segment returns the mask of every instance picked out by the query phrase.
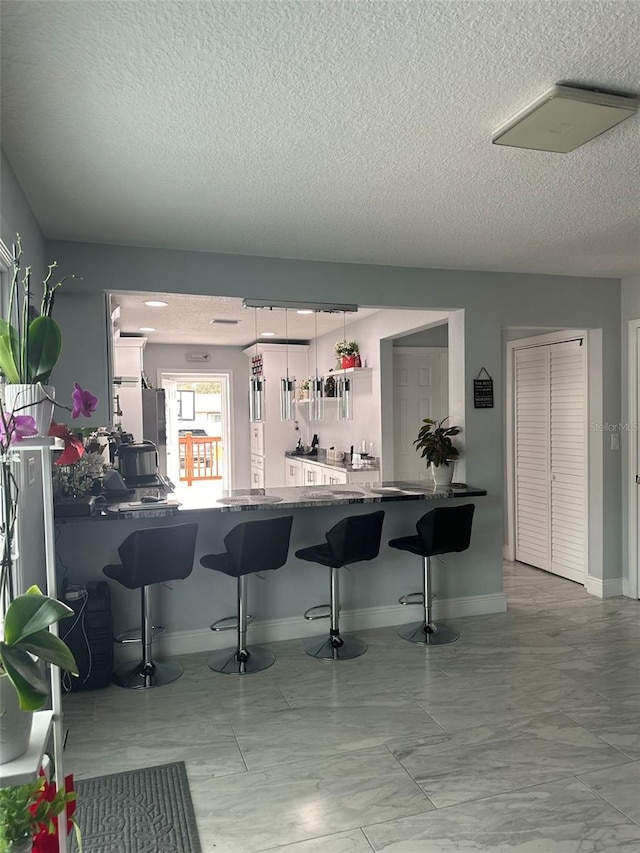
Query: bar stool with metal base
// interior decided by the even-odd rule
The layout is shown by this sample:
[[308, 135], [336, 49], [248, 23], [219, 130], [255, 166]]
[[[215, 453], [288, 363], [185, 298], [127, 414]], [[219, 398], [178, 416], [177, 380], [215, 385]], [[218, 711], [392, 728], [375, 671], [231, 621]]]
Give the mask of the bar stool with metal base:
[[459, 637], [459, 633], [442, 625], [436, 625], [431, 618], [432, 603], [433, 597], [431, 579], [431, 557], [447, 553], [464, 551], [469, 547], [474, 509], [473, 503], [456, 507], [439, 507], [425, 514], [416, 524], [417, 535], [409, 536], [390, 540], [388, 544], [393, 548], [410, 552], [423, 557], [423, 591], [402, 596], [399, 600], [400, 605], [421, 604], [424, 608], [424, 617], [422, 621], [405, 626], [397, 633], [401, 638], [420, 645], [438, 645], [452, 643]]
[[104, 575], [130, 589], [141, 589], [142, 624], [139, 637], [130, 639], [115, 638], [120, 642], [142, 642], [142, 660], [136, 665], [129, 664], [116, 668], [112, 681], [120, 687], [141, 689], [162, 686], [178, 679], [183, 674], [183, 666], [174, 662], [160, 662], [153, 659], [152, 648], [154, 632], [165, 630], [152, 625], [149, 589], [151, 585], [186, 578], [192, 572], [197, 530], [197, 524], [191, 523], [166, 527], [150, 528], [135, 531], [117, 548], [122, 564], [108, 565], [103, 568]]
[[215, 652], [207, 663], [212, 670], [226, 674], [248, 674], [261, 671], [271, 666], [275, 661], [275, 655], [267, 649], [256, 647], [249, 649], [246, 642], [247, 626], [253, 618], [247, 614], [247, 575], [281, 568], [287, 561], [293, 516], [286, 516], [278, 518], [241, 523], [234, 528], [224, 537], [225, 553], [204, 555], [200, 561], [202, 566], [237, 578], [237, 616], [223, 618], [213, 623], [210, 628], [215, 631], [237, 630], [237, 647]]
[[379, 552], [384, 514], [384, 510], [364, 515], [354, 515], [340, 521], [326, 533], [326, 542], [296, 551], [296, 557], [326, 566], [330, 568], [330, 604], [316, 606], [308, 609], [304, 614], [305, 618], [311, 620], [323, 618], [331, 618], [329, 636], [311, 639], [305, 646], [305, 652], [311, 656], [325, 660], [338, 660], [351, 659], [361, 655], [367, 650], [367, 643], [356, 637], [341, 637], [339, 626], [339, 579], [338, 570], [352, 563], [371, 560], [377, 557]]

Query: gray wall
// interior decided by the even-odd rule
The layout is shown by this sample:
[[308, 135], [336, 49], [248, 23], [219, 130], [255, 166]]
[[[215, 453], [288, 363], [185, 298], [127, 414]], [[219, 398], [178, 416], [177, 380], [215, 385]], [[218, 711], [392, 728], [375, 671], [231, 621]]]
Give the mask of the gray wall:
[[395, 339], [392, 346], [409, 347], [448, 347], [448, 325], [447, 323], [410, 335]]
[[37, 285], [46, 273], [48, 261], [45, 252], [45, 242], [41, 231], [4, 151], [0, 150], [0, 237], [10, 249], [18, 232], [21, 236], [24, 255], [24, 265], [31, 265], [33, 272], [33, 282]]
[[[622, 280], [621, 291], [621, 385], [622, 391], [621, 422], [625, 423], [631, 420], [636, 420], [636, 413], [629, 412], [628, 399], [628, 373], [629, 345], [628, 324], [630, 320], [636, 320], [640, 318], [640, 275]], [[629, 486], [629, 476], [635, 476], [636, 472], [629, 471], [629, 442], [637, 437], [634, 432], [621, 430], [622, 469], [621, 493], [624, 510], [622, 517], [622, 553], [623, 577], [628, 579], [629, 573], [628, 532], [628, 522], [627, 511], [628, 507], [627, 494]]]
[[[414, 307], [438, 310], [465, 309], [466, 436], [466, 481], [488, 489], [488, 497], [479, 502], [473, 544], [475, 561], [457, 573], [458, 595], [488, 593], [501, 589], [503, 465], [503, 327], [551, 327], [602, 328], [603, 336], [604, 419], [616, 421], [620, 411], [620, 287], [617, 279], [589, 278], [406, 268], [315, 262], [62, 242], [53, 242], [50, 249], [66, 267], [84, 276], [85, 292], [105, 292], [113, 288], [299, 300], [305, 294], [321, 294], [324, 301], [343, 301], [347, 293], [350, 301], [369, 307]], [[621, 576], [620, 516], [621, 510], [620, 455], [605, 453], [603, 495], [606, 515], [604, 529], [604, 562], [608, 576]], [[496, 390], [495, 409], [474, 410], [470, 382], [482, 365], [493, 375]], [[93, 386], [104, 378], [106, 363], [101, 374], [94, 377]]]
[[248, 488], [250, 483], [249, 415], [248, 404], [249, 359], [239, 347], [216, 347], [196, 346], [197, 352], [207, 352], [211, 355], [208, 363], [195, 364], [186, 360], [186, 352], [192, 348], [186, 345], [168, 345], [147, 343], [143, 353], [143, 360], [145, 373], [154, 386], [158, 384], [157, 369], [172, 370], [186, 369], [191, 371], [195, 368], [201, 372], [232, 371], [231, 390], [232, 422], [235, 426], [235, 431], [232, 437], [233, 454], [234, 488]]

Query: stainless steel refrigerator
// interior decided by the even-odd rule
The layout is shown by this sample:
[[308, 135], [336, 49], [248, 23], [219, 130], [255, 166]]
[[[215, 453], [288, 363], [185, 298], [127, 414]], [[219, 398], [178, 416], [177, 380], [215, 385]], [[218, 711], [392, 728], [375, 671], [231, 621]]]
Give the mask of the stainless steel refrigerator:
[[143, 439], [152, 441], [157, 446], [159, 474], [167, 477], [167, 446], [165, 396], [165, 389], [142, 389]]

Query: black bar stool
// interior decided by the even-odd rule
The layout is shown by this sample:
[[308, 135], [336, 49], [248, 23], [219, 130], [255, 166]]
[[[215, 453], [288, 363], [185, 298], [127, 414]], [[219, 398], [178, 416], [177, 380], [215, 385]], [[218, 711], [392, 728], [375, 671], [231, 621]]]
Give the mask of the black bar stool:
[[403, 627], [398, 633], [400, 637], [411, 642], [423, 645], [436, 645], [454, 642], [459, 636], [458, 632], [444, 626], [434, 624], [431, 617], [431, 612], [433, 596], [431, 582], [431, 557], [442, 554], [464, 551], [469, 547], [474, 509], [473, 503], [456, 507], [439, 507], [425, 514], [416, 524], [417, 535], [393, 539], [388, 542], [390, 547], [410, 552], [423, 557], [423, 591], [419, 593], [410, 593], [398, 599], [400, 604], [421, 604], [425, 607], [423, 621]]
[[[141, 590], [142, 625], [141, 630], [142, 660], [134, 666], [129, 664], [116, 668], [112, 681], [120, 687], [141, 689], [162, 686], [178, 679], [183, 674], [183, 668], [179, 663], [154, 661], [152, 653], [153, 632], [163, 630], [152, 625], [150, 606], [149, 585], [187, 578], [192, 571], [197, 531], [197, 524], [190, 523], [165, 527], [149, 528], [136, 531], [126, 538], [117, 550], [123, 564], [108, 565], [103, 568], [103, 574], [128, 588]], [[122, 640], [115, 638], [121, 642], [137, 642], [139, 639]]]
[[[331, 618], [329, 637], [312, 638], [305, 646], [306, 653], [314, 657], [325, 660], [351, 659], [361, 655], [367, 650], [367, 643], [356, 637], [344, 638], [340, 636], [339, 623], [339, 582], [338, 569], [352, 563], [371, 560], [377, 557], [379, 552], [384, 514], [384, 510], [364, 515], [355, 515], [343, 519], [326, 533], [326, 542], [296, 551], [296, 557], [311, 562], [330, 567], [330, 604], [315, 606], [304, 612], [305, 619]], [[328, 612], [315, 613], [314, 611], [326, 611], [328, 607]]]
[[[237, 630], [237, 647], [214, 652], [208, 663], [212, 670], [226, 674], [247, 674], [261, 671], [271, 666], [275, 661], [275, 655], [267, 649], [256, 647], [249, 650], [246, 644], [247, 626], [253, 618], [247, 615], [247, 575], [281, 568], [287, 561], [293, 516], [285, 516], [273, 519], [246, 522], [236, 526], [224, 537], [225, 553], [204, 555], [200, 561], [202, 566], [237, 578], [237, 616], [223, 618], [213, 623], [210, 628], [215, 631]], [[232, 620], [232, 625], [223, 624]]]

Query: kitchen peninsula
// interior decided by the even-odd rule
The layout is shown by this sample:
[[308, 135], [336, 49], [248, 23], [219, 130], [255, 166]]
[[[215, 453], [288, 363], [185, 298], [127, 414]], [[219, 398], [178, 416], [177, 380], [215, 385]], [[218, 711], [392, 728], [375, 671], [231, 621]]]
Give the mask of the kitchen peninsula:
[[[245, 517], [265, 518], [285, 514], [294, 515], [289, 559], [283, 568], [252, 579], [248, 606], [255, 619], [252, 629], [253, 643], [305, 637], [318, 630], [301, 615], [310, 606], [323, 603], [329, 598], [325, 573], [296, 559], [294, 551], [322, 539], [326, 531], [348, 513], [359, 514], [370, 512], [374, 503], [386, 511], [380, 556], [369, 564], [355, 565], [345, 573], [341, 591], [344, 631], [412, 622], [416, 612], [397, 603], [399, 597], [420, 584], [420, 573], [415, 556], [388, 549], [387, 540], [414, 532], [417, 519], [442, 501], [475, 499], [487, 496], [486, 490], [464, 486], [438, 487], [424, 481], [362, 484], [232, 491], [206, 505], [182, 509], [144, 503], [139, 509], [121, 512], [105, 511], [92, 517], [59, 519], [56, 549], [69, 581], [81, 584], [104, 579], [101, 567], [117, 561], [117, 546], [136, 529], [195, 520], [199, 525], [194, 570], [188, 579], [153, 588], [154, 610], [167, 633], [158, 639], [159, 656], [211, 650], [228, 644], [228, 637], [208, 630], [211, 623], [235, 611], [235, 579], [213, 574], [199, 566], [199, 555], [224, 551], [223, 537]], [[446, 556], [446, 564], [433, 567], [441, 617], [504, 610], [504, 596], [459, 596], [458, 590], [478, 568], [473, 555], [474, 537], [486, 536], [481, 522], [475, 526], [469, 551]], [[138, 597], [116, 584], [111, 586], [115, 634], [139, 623]], [[116, 653], [137, 654], [134, 646], [116, 646]]]

